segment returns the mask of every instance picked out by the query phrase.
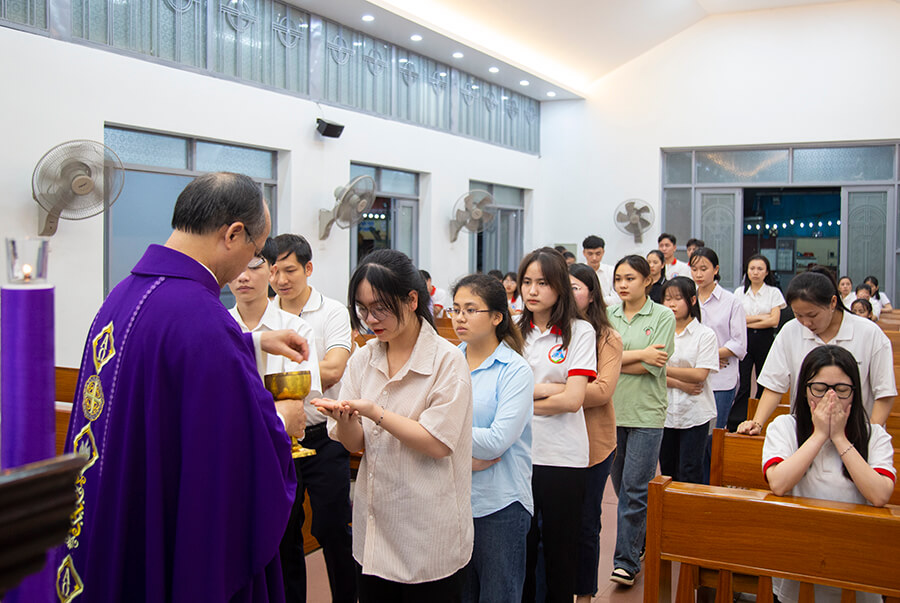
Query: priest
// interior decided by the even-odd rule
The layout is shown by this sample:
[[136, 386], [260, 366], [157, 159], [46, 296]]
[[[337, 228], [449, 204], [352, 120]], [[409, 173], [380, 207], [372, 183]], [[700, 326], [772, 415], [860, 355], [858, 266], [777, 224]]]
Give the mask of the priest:
[[172, 221], [174, 231], [164, 246], [151, 245], [131, 272], [110, 294], [95, 317], [86, 341], [65, 451], [83, 453], [89, 461], [76, 482], [77, 505], [68, 535], [56, 558], [56, 595], [60, 601], [282, 601], [283, 589], [278, 552], [297, 486], [288, 434], [302, 435], [305, 416], [301, 400], [274, 403], [256, 371], [260, 351], [283, 354], [298, 362], [308, 357], [308, 344], [293, 330], [245, 335], [218, 299], [221, 287], [243, 271], [260, 250], [270, 232], [270, 216], [257, 184], [243, 174], [215, 173], [195, 178], [178, 197]]

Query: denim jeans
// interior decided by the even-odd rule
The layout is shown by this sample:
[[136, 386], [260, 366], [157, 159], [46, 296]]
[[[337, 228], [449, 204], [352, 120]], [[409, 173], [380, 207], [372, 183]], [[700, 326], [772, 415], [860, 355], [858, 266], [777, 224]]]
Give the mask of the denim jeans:
[[601, 531], [601, 518], [603, 494], [607, 480], [616, 451], [614, 450], [601, 462], [587, 469], [587, 476], [577, 559], [575, 595], [594, 595], [597, 591], [597, 579], [600, 551], [599, 535]]
[[720, 429], [725, 428], [737, 390], [737, 386], [729, 390], [713, 391], [715, 399], [717, 411], [717, 416], [715, 426]]
[[474, 546], [471, 560], [464, 569], [464, 582], [462, 599], [463, 603], [519, 603], [522, 598], [526, 561], [526, 538], [531, 525], [532, 516], [520, 502], [514, 502], [506, 507], [486, 516], [474, 518]]
[[704, 483], [704, 474], [709, 472], [705, 467], [705, 450], [711, 421], [698, 426], [682, 429], [665, 428], [660, 451], [660, 469], [662, 474], [671, 477], [677, 481], [692, 483]]
[[617, 427], [617, 453], [613, 462], [610, 476], [618, 499], [616, 547], [614, 557], [614, 568], [621, 568], [636, 574], [640, 569], [640, 552], [645, 543], [648, 484], [655, 476], [663, 432], [663, 428], [643, 428]]

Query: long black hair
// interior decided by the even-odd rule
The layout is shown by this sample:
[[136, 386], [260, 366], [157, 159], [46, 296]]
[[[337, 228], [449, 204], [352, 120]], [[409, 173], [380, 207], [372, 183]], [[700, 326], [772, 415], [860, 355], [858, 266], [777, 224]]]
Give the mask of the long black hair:
[[872, 294], [873, 298], [880, 301], [880, 291], [878, 279], [874, 276], [870, 275], [865, 278], [863, 282], [870, 284], [875, 286], [875, 290]]
[[576, 263], [569, 266], [568, 270], [570, 275], [585, 285], [589, 292], [589, 303], [586, 309], [582, 312], [583, 318], [593, 326], [598, 343], [607, 333], [608, 329], [613, 328], [608, 317], [606, 305], [601, 292], [601, 288], [598, 277], [595, 271], [587, 265], [582, 263]]
[[[856, 360], [850, 352], [838, 346], [824, 345], [813, 349], [804, 359], [799, 372], [796, 388], [797, 395], [793, 411], [796, 422], [796, 431], [798, 446], [807, 440], [814, 431], [807, 393], [807, 385], [821, 369], [830, 366], [835, 366], [844, 372], [850, 379], [853, 389], [853, 395], [845, 428], [845, 436], [865, 460], [867, 459], [869, 438], [871, 431], [869, 419], [863, 404], [861, 381]], [[845, 465], [842, 471], [847, 479], [852, 479]]]
[[822, 307], [829, 307], [833, 298], [836, 298], [836, 310], [842, 312], [846, 310], [833, 275], [826, 269], [813, 266], [808, 271], [794, 277], [789, 284], [785, 297], [786, 301], [790, 305], [796, 300], [801, 300]]
[[434, 320], [428, 304], [430, 297], [423, 277], [408, 256], [398, 250], [385, 249], [372, 252], [365, 256], [352, 275], [348, 289], [348, 302], [351, 323], [354, 329], [360, 330], [363, 324], [356, 310], [357, 300], [357, 289], [363, 280], [368, 281], [374, 291], [377, 301], [385, 306], [391, 314], [400, 320], [402, 316], [401, 307], [403, 303], [409, 301], [411, 292], [416, 291], [418, 299], [415, 314], [420, 322], [427, 322], [434, 329]]
[[[543, 278], [559, 297], [551, 312], [549, 326], [555, 326], [561, 331], [562, 347], [566, 349], [571, 339], [571, 322], [579, 316], [571, 286], [566, 263], [562, 254], [554, 249], [547, 247], [542, 247], [527, 254], [520, 263], [517, 280], [519, 293], [525, 298], [525, 292], [522, 285], [525, 274], [529, 266], [536, 262], [540, 267]], [[519, 327], [522, 335], [525, 339], [533, 328], [533, 314], [526, 303], [519, 320]]]
[[749, 290], [751, 283], [748, 275], [749, 265], [751, 261], [762, 261], [765, 265], [767, 273], [764, 279], [764, 284], [774, 287], [775, 285], [774, 275], [772, 274], [770, 262], [766, 256], [759, 254], [753, 254], [747, 261], [744, 267], [744, 273], [743, 278], [744, 290], [745, 294]]
[[461, 279], [452, 289], [452, 295], [454, 299], [460, 288], [467, 288], [484, 302], [488, 310], [501, 314], [501, 321], [495, 328], [495, 334], [498, 340], [504, 342], [517, 353], [522, 354], [524, 342], [521, 334], [513, 322], [510, 313], [505, 289], [500, 281], [493, 276], [481, 274], [472, 274]]
[[[667, 281], [662, 286], [662, 299], [665, 300], [666, 292], [670, 289], [676, 290], [681, 298], [685, 300], [689, 311], [689, 316], [701, 323], [701, 311], [699, 302], [697, 299], [697, 292], [695, 283], [689, 278], [681, 276], [677, 276]], [[690, 302], [693, 297], [693, 303]]]

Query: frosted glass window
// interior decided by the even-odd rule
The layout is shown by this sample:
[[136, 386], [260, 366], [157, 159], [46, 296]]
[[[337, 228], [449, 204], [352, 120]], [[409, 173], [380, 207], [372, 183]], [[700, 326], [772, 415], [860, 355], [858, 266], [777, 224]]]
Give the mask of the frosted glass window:
[[391, 59], [391, 46], [335, 23], [325, 22], [324, 30], [325, 44], [325, 56], [320, 67], [324, 81], [323, 90], [327, 100], [378, 114], [389, 115], [391, 111], [391, 84], [394, 70]]
[[0, 20], [5, 20], [24, 25], [46, 30], [48, 28], [47, 21], [47, 4], [46, 0], [0, 0]]
[[403, 120], [440, 129], [449, 129], [450, 107], [449, 76], [450, 71], [449, 67], [427, 58], [409, 52], [401, 48], [397, 48], [397, 72], [399, 76], [397, 86], [397, 99], [394, 116]]
[[887, 207], [887, 193], [883, 191], [869, 192], [850, 191], [847, 198], [848, 223], [846, 227], [848, 251], [847, 257], [848, 273], [854, 283], [862, 282], [866, 276], [873, 275], [881, 279], [885, 274]]
[[409, 201], [396, 201], [396, 236], [393, 248], [403, 252], [415, 262], [417, 258], [417, 203]]
[[692, 184], [692, 152], [677, 152], [675, 153], [665, 153], [665, 184]]
[[372, 177], [374, 180], [376, 177], [376, 168], [374, 167], [355, 164], [351, 164], [350, 175], [351, 180], [359, 176], [366, 175]]
[[894, 176], [894, 146], [872, 146], [866, 147], [795, 149], [793, 159], [793, 182], [850, 182], [884, 180], [892, 180]]
[[113, 150], [125, 164], [143, 165], [167, 168], [182, 169], [188, 169], [188, 141], [182, 138], [157, 134], [112, 128], [107, 127], [104, 131], [104, 144]]
[[503, 143], [503, 135], [504, 119], [508, 120], [503, 111], [502, 98], [508, 94], [500, 87], [461, 73], [459, 88], [458, 118], [457, 122], [460, 133], [496, 143]]
[[381, 169], [380, 182], [377, 182], [377, 190], [380, 192], [407, 195], [417, 195], [417, 174], [409, 172], [387, 169]]
[[226, 171], [246, 174], [255, 178], [271, 179], [275, 178], [274, 167], [274, 152], [236, 146], [205, 142], [197, 142], [196, 149], [196, 170], [205, 172]]
[[776, 183], [788, 181], [788, 150], [779, 150], [721, 151], [697, 151], [696, 158], [697, 183], [753, 183], [757, 182]]
[[523, 190], [519, 188], [510, 187], [499, 185], [494, 185], [493, 190], [494, 204], [498, 205], [519, 207], [523, 207]]
[[665, 205], [665, 221], [662, 228], [662, 232], [666, 232], [674, 235], [678, 241], [686, 242], [692, 235], [692, 195], [690, 189], [668, 189], [664, 191]]
[[706, 246], [716, 251], [719, 258], [720, 285], [730, 291], [736, 287], [736, 276], [734, 272], [735, 246], [735, 213], [736, 195], [732, 193], [700, 193], [701, 231], [700, 238], [705, 242]]

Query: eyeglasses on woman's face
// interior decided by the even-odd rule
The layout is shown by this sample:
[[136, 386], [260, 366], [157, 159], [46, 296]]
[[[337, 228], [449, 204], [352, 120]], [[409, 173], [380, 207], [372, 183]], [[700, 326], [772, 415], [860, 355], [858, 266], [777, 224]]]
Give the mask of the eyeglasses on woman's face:
[[821, 398], [825, 396], [829, 390], [833, 390], [839, 399], [847, 399], [851, 397], [853, 393], [853, 387], [851, 384], [843, 383], [828, 384], [823, 382], [807, 382], [807, 388], [810, 394], [817, 398]]
[[358, 317], [364, 322], [371, 316], [374, 320], [379, 322], [383, 321], [392, 315], [390, 310], [385, 306], [378, 304], [368, 307], [361, 304], [356, 304], [356, 312]]

